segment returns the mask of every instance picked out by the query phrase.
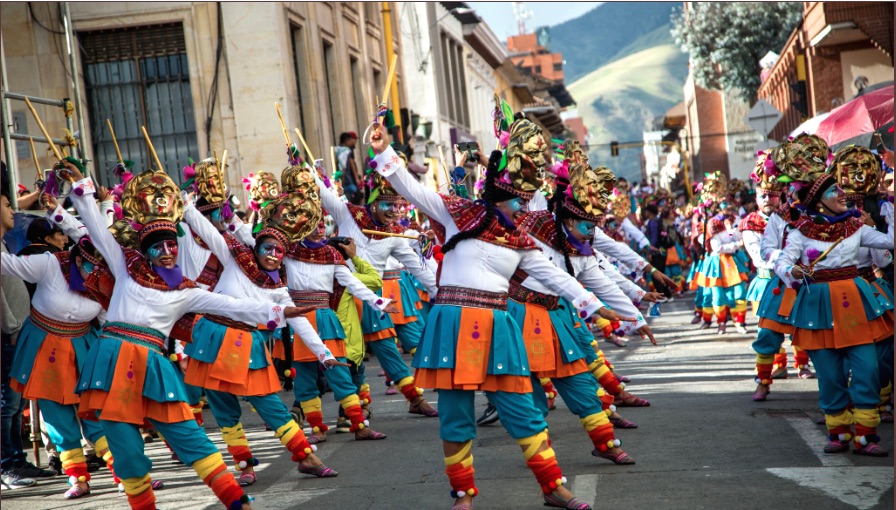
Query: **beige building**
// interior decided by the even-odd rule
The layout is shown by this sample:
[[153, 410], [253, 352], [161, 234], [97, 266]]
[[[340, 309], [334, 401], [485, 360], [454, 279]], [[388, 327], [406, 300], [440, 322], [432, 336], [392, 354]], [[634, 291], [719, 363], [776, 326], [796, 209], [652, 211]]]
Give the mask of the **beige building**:
[[[138, 171], [149, 166], [147, 149], [139, 128], [146, 125], [165, 170], [179, 182], [188, 157], [195, 160], [228, 150], [228, 186], [242, 199], [241, 177], [263, 169], [277, 173], [286, 165], [285, 141], [273, 102], [279, 102], [292, 141], [298, 141], [293, 128], [300, 127], [313, 155], [331, 166], [330, 149], [344, 130], [363, 134], [373, 115], [375, 98], [382, 93], [388, 70], [382, 8], [387, 2], [78, 2], [69, 4], [80, 57], [77, 71], [84, 114], [86, 156], [104, 184], [116, 184], [110, 170], [117, 159], [105, 119], [111, 120], [125, 159], [135, 160]], [[57, 99], [74, 97], [59, 2], [3, 2], [0, 13], [9, 92]], [[52, 136], [63, 137], [65, 125], [61, 109], [44, 105], [35, 105]], [[21, 142], [15, 142], [19, 181], [31, 184], [36, 168]], [[10, 102], [19, 133], [38, 133], [38, 128], [22, 101]], [[396, 84], [402, 104], [405, 100], [401, 55], [400, 30], [393, 30], [394, 50], [399, 56]], [[39, 144], [42, 167], [53, 163]]]

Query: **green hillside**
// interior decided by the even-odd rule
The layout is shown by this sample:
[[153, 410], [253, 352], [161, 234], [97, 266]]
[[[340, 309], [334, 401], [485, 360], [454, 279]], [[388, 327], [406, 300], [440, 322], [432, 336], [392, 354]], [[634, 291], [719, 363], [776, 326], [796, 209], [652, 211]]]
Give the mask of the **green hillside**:
[[[551, 28], [552, 50], [564, 52], [567, 87], [578, 106], [578, 112], [590, 132], [592, 149], [589, 155], [593, 164], [607, 165], [619, 175], [634, 178], [640, 175], [640, 149], [621, 149], [619, 157], [610, 157], [609, 141], [637, 141], [643, 139], [642, 131], [650, 126], [652, 119], [663, 114], [683, 98], [682, 88], [687, 74], [687, 56], [675, 45], [669, 32], [669, 16], [676, 3], [607, 3], [578, 18]], [[576, 44], [567, 46], [566, 38], [580, 26], [594, 26], [598, 18], [600, 30], [593, 30], [586, 35], [579, 31]]]

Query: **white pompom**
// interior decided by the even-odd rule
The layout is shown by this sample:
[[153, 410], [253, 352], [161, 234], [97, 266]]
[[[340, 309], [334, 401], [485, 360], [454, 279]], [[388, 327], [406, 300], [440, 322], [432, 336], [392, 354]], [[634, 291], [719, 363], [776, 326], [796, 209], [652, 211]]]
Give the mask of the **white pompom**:
[[124, 492], [125, 488], [123, 483], [119, 483], [118, 486], [119, 493], [120, 492]]
[[841, 432], [838, 437], [840, 441], [847, 441], [849, 438], [850, 437], [846, 434], [842, 434]]
[[616, 412], [617, 409], [615, 405], [611, 404], [609, 407], [609, 410], [613, 412]]
[[619, 384], [619, 388], [622, 389], [624, 389], [626, 386], [624, 382], [620, 382]]
[[562, 484], [566, 485], [568, 482], [566, 477], [564, 476], [562, 476], [561, 479]]
[[364, 425], [369, 427], [369, 420], [364, 420], [363, 423]]
[[241, 469], [245, 469], [248, 465], [246, 461], [240, 461], [238, 464], [239, 468]]
[[69, 476], [69, 477], [68, 481], [70, 485], [74, 485], [78, 483], [78, 478], [75, 476]]
[[864, 446], [868, 444], [868, 442], [866, 438], [866, 436], [860, 436], [858, 439], [859, 443]]
[[457, 498], [461, 498], [466, 496], [466, 492], [462, 490], [460, 491], [456, 491], [456, 496]]
[[614, 446], [619, 447], [621, 445], [621, 441], [618, 439], [614, 439], [613, 444], [614, 442]]
[[310, 445], [311, 447], [312, 452], [316, 452], [317, 450], [317, 449], [316, 445]]

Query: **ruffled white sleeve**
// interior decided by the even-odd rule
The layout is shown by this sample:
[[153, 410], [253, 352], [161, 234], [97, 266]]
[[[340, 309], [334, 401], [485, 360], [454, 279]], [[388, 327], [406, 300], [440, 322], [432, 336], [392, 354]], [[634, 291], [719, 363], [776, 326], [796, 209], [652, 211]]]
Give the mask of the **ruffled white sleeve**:
[[56, 225], [71, 239], [76, 242], [88, 234], [86, 226], [58, 204], [55, 210], [47, 212], [47, 220]]
[[567, 273], [561, 270], [555, 265], [539, 250], [526, 250], [519, 265], [529, 276], [534, 278], [558, 294], [569, 300], [576, 308], [581, 318], [587, 318], [606, 305], [592, 293], [582, 287], [578, 281]]

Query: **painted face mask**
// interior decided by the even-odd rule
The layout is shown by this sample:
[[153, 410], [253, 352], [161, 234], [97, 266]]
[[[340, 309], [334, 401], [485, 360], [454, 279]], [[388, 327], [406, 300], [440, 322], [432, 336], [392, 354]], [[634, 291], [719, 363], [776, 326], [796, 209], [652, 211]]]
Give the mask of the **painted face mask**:
[[576, 222], [574, 226], [575, 231], [582, 235], [586, 237], [593, 237], [595, 229], [595, 223], [588, 221], [582, 220]]
[[95, 269], [95, 265], [91, 262], [83, 261], [81, 265], [81, 269], [86, 273], [90, 273]]
[[175, 222], [179, 221], [183, 214], [183, 202], [178, 188], [168, 175], [163, 172], [146, 171], [128, 181], [122, 199], [122, 209], [126, 217], [139, 224], [146, 224], [154, 220], [163, 219]]
[[832, 165], [836, 170], [837, 183], [851, 200], [857, 200], [862, 196], [872, 193], [877, 189], [881, 176], [881, 166], [877, 157], [866, 148], [851, 146], [840, 150], [835, 155]]
[[176, 241], [170, 240], [166, 240], [154, 244], [147, 249], [147, 255], [153, 265], [160, 266], [160, 259], [165, 256], [170, 256], [176, 258], [178, 253], [178, 246]]
[[222, 171], [212, 157], [201, 162], [196, 165], [196, 180], [200, 194], [204, 199], [210, 203], [218, 203], [223, 202], [226, 198], [226, 189], [224, 176]]
[[279, 242], [269, 239], [267, 239], [258, 246], [257, 252], [260, 256], [267, 257], [272, 257], [281, 262], [285, 256], [285, 250]]

